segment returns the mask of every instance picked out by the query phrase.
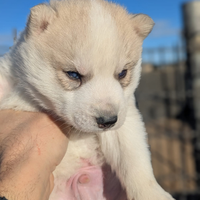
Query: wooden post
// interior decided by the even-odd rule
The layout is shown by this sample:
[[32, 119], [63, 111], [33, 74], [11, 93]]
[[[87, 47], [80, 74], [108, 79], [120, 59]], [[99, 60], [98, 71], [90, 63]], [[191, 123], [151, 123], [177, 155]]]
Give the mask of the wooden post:
[[[191, 1], [184, 4], [183, 7], [184, 29], [185, 36], [186, 40], [187, 50], [187, 67], [186, 78], [187, 98], [188, 104], [191, 109], [193, 113], [194, 119], [191, 119], [196, 135], [194, 142], [194, 150], [196, 161], [197, 172], [198, 174], [196, 175], [200, 175], [200, 1]], [[199, 177], [198, 184], [200, 187], [200, 179]]]

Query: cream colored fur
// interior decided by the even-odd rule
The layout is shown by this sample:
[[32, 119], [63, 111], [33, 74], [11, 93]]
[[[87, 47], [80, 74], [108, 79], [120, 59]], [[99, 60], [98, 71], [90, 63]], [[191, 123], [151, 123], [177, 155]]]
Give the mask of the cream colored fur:
[[[62, 1], [51, 1], [50, 5], [42, 4], [32, 8], [28, 23], [18, 42], [12, 47], [11, 51], [0, 60], [0, 87], [2, 87], [0, 109], [11, 109], [31, 111], [37, 111], [48, 110], [65, 120], [67, 127], [72, 126], [68, 134], [71, 134], [68, 150], [63, 160], [55, 171], [55, 187], [50, 199], [59, 200], [57, 194], [63, 191], [67, 180], [77, 169], [81, 167], [80, 158], [88, 159], [93, 165], [101, 165], [107, 162], [116, 173], [127, 193], [128, 200], [172, 200], [171, 196], [158, 185], [153, 175], [148, 147], [146, 140], [146, 134], [140, 114], [136, 108], [133, 94], [140, 79], [142, 43], [153, 27], [153, 20], [145, 15], [129, 15], [126, 10], [119, 6], [102, 0], [64, 0]], [[102, 131], [97, 125], [95, 118], [101, 115], [118, 115], [118, 120], [114, 127], [106, 131]], [[81, 82], [72, 80], [63, 71], [78, 71], [83, 77]], [[118, 74], [124, 69], [128, 69], [127, 76], [123, 79], [118, 80]]]

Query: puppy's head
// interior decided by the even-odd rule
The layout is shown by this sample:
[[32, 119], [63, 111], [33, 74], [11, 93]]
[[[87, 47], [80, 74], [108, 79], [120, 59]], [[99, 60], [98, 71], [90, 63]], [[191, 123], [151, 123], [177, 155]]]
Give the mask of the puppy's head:
[[87, 132], [96, 132], [109, 129], [119, 128], [124, 122], [128, 105], [139, 80], [141, 59], [142, 45], [143, 40], [150, 32], [154, 24], [151, 18], [143, 14], [135, 15], [130, 15], [120, 6], [100, 0], [66, 0], [62, 1], [52, 1], [50, 5], [42, 4], [32, 8], [26, 30], [25, 37], [26, 41], [21, 51], [26, 67], [22, 70], [24, 74], [23, 80], [28, 84], [27, 90], [37, 101], [40, 105], [46, 109], [52, 110], [77, 129]]

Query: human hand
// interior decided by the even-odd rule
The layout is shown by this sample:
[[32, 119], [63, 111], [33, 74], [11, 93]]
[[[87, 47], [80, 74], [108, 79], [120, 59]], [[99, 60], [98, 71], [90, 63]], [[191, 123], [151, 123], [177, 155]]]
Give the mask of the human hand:
[[14, 111], [9, 110], [7, 111], [0, 111], [0, 184], [0, 196], [4, 196], [9, 199], [16, 200], [44, 200], [48, 199], [54, 185], [53, 175], [52, 173], [60, 162], [65, 154], [67, 148], [68, 140], [56, 124], [45, 114], [41, 113], [37, 113]]

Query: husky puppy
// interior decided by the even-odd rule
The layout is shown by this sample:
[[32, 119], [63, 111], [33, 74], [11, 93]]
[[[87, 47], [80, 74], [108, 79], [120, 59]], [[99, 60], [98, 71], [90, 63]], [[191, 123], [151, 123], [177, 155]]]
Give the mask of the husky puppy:
[[142, 43], [152, 29], [154, 23], [151, 18], [143, 14], [134, 15], [128, 14], [126, 10], [118, 5], [101, 0], [63, 0], [59, 1], [52, 1], [48, 4], [41, 4], [32, 8], [26, 28], [17, 42], [12, 48], [9, 53], [0, 59], [0, 109], [10, 109], [30, 111], [49, 111], [65, 121], [66, 125], [72, 128], [68, 132], [70, 140], [67, 152], [61, 163], [55, 171], [55, 187], [49, 200], [104, 200], [117, 199], [118, 197], [111, 198], [104, 195], [104, 187], [103, 183], [105, 178], [102, 171], [102, 166], [107, 163], [118, 178], [127, 195], [127, 200], [172, 200], [173, 198], [159, 186], [154, 177], [150, 160], [150, 155], [146, 139], [146, 134], [141, 116], [136, 107], [133, 94], [140, 79]]

